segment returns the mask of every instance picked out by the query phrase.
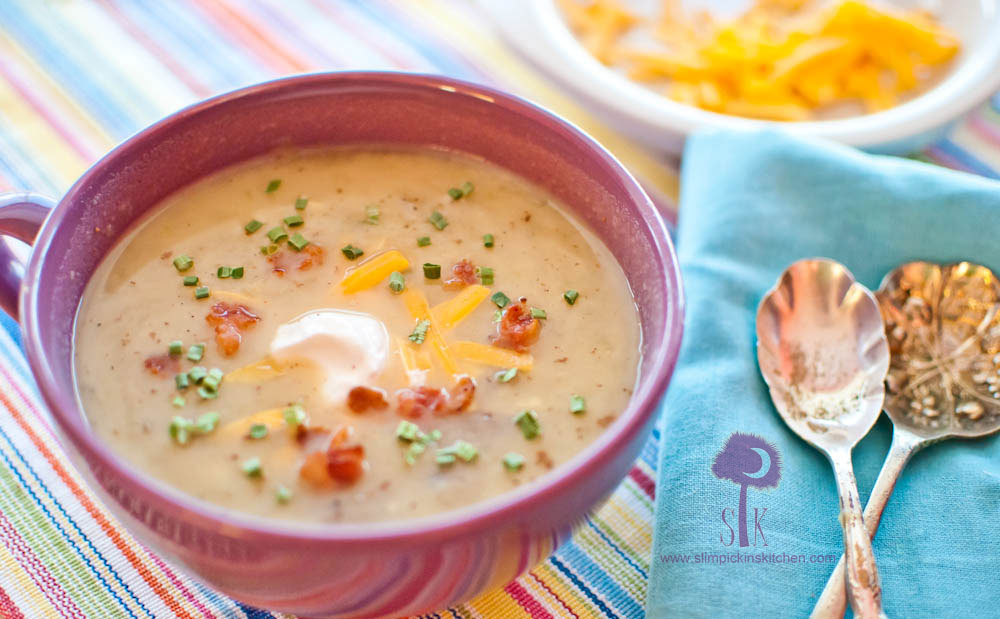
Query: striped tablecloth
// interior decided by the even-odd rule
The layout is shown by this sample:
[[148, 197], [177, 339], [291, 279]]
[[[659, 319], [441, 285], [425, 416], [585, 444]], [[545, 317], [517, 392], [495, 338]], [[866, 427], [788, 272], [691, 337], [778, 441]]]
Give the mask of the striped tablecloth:
[[[28, 189], [53, 196], [61, 195], [88, 165], [130, 134], [180, 107], [210, 95], [274, 77], [317, 70], [382, 69], [434, 72], [491, 84], [522, 94], [560, 112], [600, 139], [651, 187], [668, 197], [676, 195], [676, 171], [621, 138], [551, 87], [508, 51], [468, 0], [99, 0], [0, 0], [0, 190]], [[271, 613], [243, 606], [184, 576], [132, 539], [89, 492], [53, 437], [20, 349], [16, 325], [0, 313], [0, 475], [0, 613], [5, 617], [271, 617]], [[657, 437], [655, 433], [629, 476], [606, 505], [579, 529], [572, 542], [520, 580], [468, 603], [436, 613], [433, 617], [642, 617], [650, 555]], [[1000, 160], [1000, 98], [975, 113], [947, 139], [918, 155], [931, 161], [997, 178]]]

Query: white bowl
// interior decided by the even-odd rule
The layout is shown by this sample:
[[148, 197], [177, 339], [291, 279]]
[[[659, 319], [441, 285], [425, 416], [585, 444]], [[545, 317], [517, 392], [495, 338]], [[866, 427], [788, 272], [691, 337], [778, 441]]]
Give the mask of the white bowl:
[[[510, 44], [545, 74], [562, 85], [612, 126], [660, 152], [680, 153], [687, 134], [703, 128], [744, 129], [776, 124], [795, 134], [831, 139], [875, 152], [894, 154], [910, 153], [944, 135], [952, 123], [1000, 89], [1000, 0], [894, 0], [891, 5], [930, 8], [962, 41], [962, 49], [948, 74], [936, 86], [907, 102], [881, 112], [838, 119], [779, 123], [720, 114], [672, 101], [604, 66], [582, 47], [568, 27], [553, 0], [479, 0]], [[687, 3], [719, 6], [720, 0]], [[732, 6], [732, 0], [720, 3]]]

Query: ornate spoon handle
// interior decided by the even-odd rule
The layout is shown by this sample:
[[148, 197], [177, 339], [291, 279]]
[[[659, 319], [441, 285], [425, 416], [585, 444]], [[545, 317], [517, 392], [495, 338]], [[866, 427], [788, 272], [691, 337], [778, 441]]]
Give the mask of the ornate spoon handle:
[[[891, 446], [875, 483], [870, 497], [864, 511], [864, 523], [869, 537], [873, 538], [877, 530], [884, 509], [902, 470], [912, 455], [926, 444], [924, 440], [904, 428], [895, 427]], [[809, 619], [839, 619], [843, 617], [847, 606], [844, 572], [846, 559], [842, 555], [836, 567], [830, 576], [824, 589], [811, 614]]]

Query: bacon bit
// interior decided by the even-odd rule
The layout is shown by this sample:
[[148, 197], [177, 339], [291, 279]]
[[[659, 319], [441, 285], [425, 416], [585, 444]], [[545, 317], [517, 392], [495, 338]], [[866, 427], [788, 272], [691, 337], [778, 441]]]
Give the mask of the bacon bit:
[[[273, 265], [272, 272], [280, 277], [284, 276], [289, 269], [293, 267], [301, 271], [307, 270], [316, 265], [321, 265], [324, 259], [325, 251], [321, 246], [311, 243], [300, 252], [293, 253], [284, 251], [279, 251], [272, 254], [267, 257], [268, 262]], [[297, 262], [288, 260], [287, 258], [296, 256], [300, 256]]]
[[458, 290], [477, 282], [477, 279], [474, 266], [470, 261], [463, 259], [451, 267], [453, 277], [443, 282], [443, 288], [447, 290]]
[[466, 410], [471, 405], [476, 389], [476, 383], [470, 376], [462, 375], [458, 380], [451, 392], [443, 388], [434, 388], [423, 386], [402, 389], [396, 392], [398, 415], [412, 419], [420, 418], [426, 413], [432, 413], [436, 415], [444, 415], [455, 414]]
[[371, 408], [380, 409], [386, 408], [389, 404], [384, 390], [362, 386], [358, 386], [351, 389], [348, 395], [347, 402], [348, 407], [355, 413], [362, 413]]
[[151, 374], [158, 375], [174, 374], [178, 372], [180, 366], [177, 359], [165, 353], [165, 354], [155, 356], [145, 359], [144, 366]]
[[343, 484], [353, 484], [360, 478], [364, 471], [363, 463], [365, 452], [363, 446], [355, 445], [355, 446], [331, 448], [327, 453], [327, 469], [330, 477]]
[[[329, 487], [335, 482], [343, 484], [351, 484], [357, 481], [364, 472], [364, 447], [359, 445], [349, 446], [342, 446], [351, 436], [353, 429], [349, 426], [340, 426], [335, 432], [320, 426], [312, 426], [300, 436], [300, 443], [308, 449], [311, 447], [315, 449], [307, 454], [299, 472], [300, 478], [317, 487]], [[308, 439], [308, 445], [303, 437], [310, 437], [316, 434], [326, 435], [318, 446], [312, 438]]]
[[315, 486], [319, 487], [329, 485], [331, 481], [327, 466], [327, 457], [325, 453], [318, 451], [307, 454], [305, 460], [300, 469], [299, 474], [303, 480]]
[[242, 331], [254, 325], [260, 318], [243, 305], [221, 302], [212, 306], [211, 311], [206, 317], [206, 321], [215, 328], [217, 344], [226, 356], [234, 354], [239, 348], [242, 341]]
[[491, 337], [492, 343], [498, 346], [514, 350], [518, 352], [524, 352], [538, 339], [541, 329], [541, 320], [532, 317], [526, 299], [522, 297], [516, 304], [512, 304], [505, 310], [497, 327], [497, 334]]
[[301, 271], [310, 269], [313, 265], [322, 265], [324, 257], [324, 250], [321, 246], [310, 243], [300, 253], [301, 258], [296, 268]]

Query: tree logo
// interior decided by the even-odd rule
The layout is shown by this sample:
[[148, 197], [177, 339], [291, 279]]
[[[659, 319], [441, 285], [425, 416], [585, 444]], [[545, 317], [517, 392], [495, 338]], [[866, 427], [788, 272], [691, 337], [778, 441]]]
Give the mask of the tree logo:
[[[741, 547], [749, 546], [747, 531], [747, 487], [753, 487], [757, 489], [774, 488], [778, 486], [781, 470], [781, 458], [775, 447], [757, 435], [736, 432], [731, 435], [722, 450], [716, 455], [711, 468], [713, 474], [719, 479], [728, 480], [740, 485], [739, 507], [738, 511], [739, 543]], [[725, 522], [725, 509], [722, 517]]]

